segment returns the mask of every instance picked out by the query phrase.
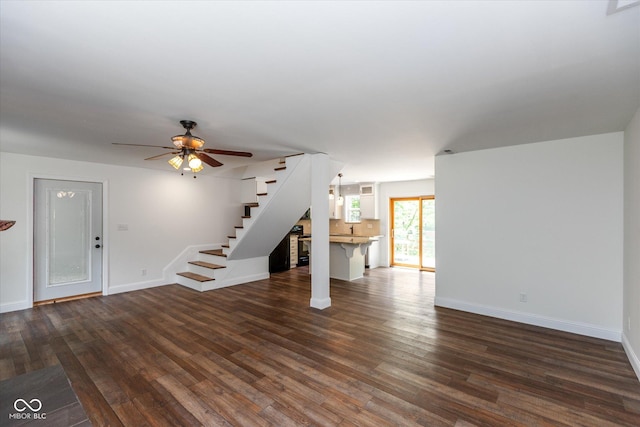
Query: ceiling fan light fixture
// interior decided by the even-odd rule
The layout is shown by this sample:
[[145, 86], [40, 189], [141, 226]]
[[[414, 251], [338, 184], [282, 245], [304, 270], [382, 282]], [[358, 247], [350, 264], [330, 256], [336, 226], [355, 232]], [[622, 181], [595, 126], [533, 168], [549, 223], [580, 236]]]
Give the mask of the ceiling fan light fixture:
[[179, 169], [183, 162], [183, 158], [181, 156], [177, 155], [175, 157], [171, 158], [168, 162], [170, 165], [176, 169]]
[[163, 158], [168, 155], [174, 156], [168, 162], [175, 170], [191, 171], [195, 173], [203, 170], [205, 164], [211, 167], [216, 167], [223, 166], [223, 163], [208, 155], [209, 153], [229, 156], [252, 157], [252, 153], [238, 151], [219, 149], [203, 149], [205, 142], [203, 139], [191, 134], [191, 130], [196, 127], [197, 123], [190, 120], [181, 120], [180, 123], [186, 130], [185, 135], [177, 135], [171, 138], [174, 146], [159, 146], [143, 144], [113, 143], [115, 145], [120, 145], [161, 148], [171, 151], [166, 153], [152, 156], [144, 159], [147, 160], [153, 160]]
[[184, 148], [195, 149], [199, 149], [205, 144], [204, 140], [196, 136], [191, 135], [188, 130], [186, 135], [177, 135], [171, 138], [173, 143], [176, 148], [180, 149]]
[[185, 129], [186, 129], [186, 133], [183, 135], [177, 135], [171, 138], [173, 143], [176, 148], [180, 149], [184, 148], [193, 149], [199, 149], [205, 144], [204, 140], [198, 137], [191, 134], [191, 130], [197, 126], [196, 122], [188, 120], [181, 120], [180, 122]]
[[188, 162], [189, 166], [193, 173], [198, 172], [204, 169], [204, 167], [201, 160], [196, 156], [198, 155], [191, 153], [193, 154], [189, 154], [188, 158]]

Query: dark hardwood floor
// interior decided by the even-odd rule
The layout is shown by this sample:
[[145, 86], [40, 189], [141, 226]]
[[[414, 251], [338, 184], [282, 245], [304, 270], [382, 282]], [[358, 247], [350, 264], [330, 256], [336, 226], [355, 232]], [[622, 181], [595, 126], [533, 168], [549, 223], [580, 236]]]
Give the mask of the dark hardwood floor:
[[203, 293], [174, 285], [123, 294], [54, 304], [2, 315], [0, 326], [0, 380], [60, 363], [93, 425], [164, 426], [190, 425], [279, 426], [492, 425], [584, 425], [589, 426], [640, 425], [640, 386], [620, 344], [451, 310], [433, 307], [434, 274], [412, 270], [383, 268], [368, 271], [366, 278], [351, 282], [332, 281], [332, 308], [322, 311], [309, 308], [310, 286], [306, 268], [275, 274], [271, 279]]

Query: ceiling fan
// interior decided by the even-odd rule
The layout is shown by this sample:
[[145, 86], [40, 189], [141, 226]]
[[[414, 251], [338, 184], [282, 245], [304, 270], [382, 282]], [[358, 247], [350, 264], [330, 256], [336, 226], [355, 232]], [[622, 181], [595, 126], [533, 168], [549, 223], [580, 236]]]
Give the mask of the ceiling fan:
[[246, 157], [252, 157], [252, 153], [239, 151], [202, 148], [205, 143], [204, 140], [191, 134], [191, 130], [197, 126], [196, 122], [189, 120], [181, 120], [180, 123], [186, 130], [185, 135], [177, 135], [171, 138], [175, 147], [138, 144], [112, 143], [115, 145], [138, 146], [160, 148], [171, 150], [171, 151], [147, 158], [144, 160], [156, 160], [168, 155], [174, 156], [167, 162], [176, 169], [180, 169], [186, 160], [187, 166], [183, 167], [183, 171], [190, 171], [194, 173], [201, 171], [204, 167], [202, 162], [212, 167], [218, 167], [224, 164], [205, 153], [224, 155]]

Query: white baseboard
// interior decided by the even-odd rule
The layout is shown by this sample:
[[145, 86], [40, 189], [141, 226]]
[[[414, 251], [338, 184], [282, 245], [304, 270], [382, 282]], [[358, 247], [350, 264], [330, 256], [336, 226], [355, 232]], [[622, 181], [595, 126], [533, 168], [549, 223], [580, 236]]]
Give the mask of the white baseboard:
[[311, 298], [310, 302], [310, 306], [314, 308], [322, 310], [327, 308], [331, 306], [331, 299], [330, 297], [328, 298], [319, 299], [315, 298]]
[[622, 331], [606, 328], [600, 326], [579, 322], [575, 322], [562, 319], [551, 318], [534, 314], [519, 312], [475, 304], [448, 298], [436, 297], [435, 302], [436, 306], [454, 309], [518, 322], [577, 334], [614, 341], [621, 343]]
[[110, 295], [127, 292], [134, 291], [151, 288], [155, 287], [162, 286], [169, 284], [165, 280], [161, 279], [162, 280], [157, 280], [147, 281], [109, 287], [108, 291], [108, 295]]
[[11, 303], [6, 303], [0, 304], [0, 313], [5, 313], [15, 311], [23, 310], [32, 308], [32, 305], [30, 301], [26, 300], [23, 301]]
[[622, 344], [625, 351], [632, 367], [639, 381], [640, 381], [640, 360], [638, 356], [634, 351], [632, 347], [625, 334], [623, 332], [622, 337]]
[[217, 286], [212, 287], [211, 289], [216, 289], [243, 284], [256, 281], [268, 279], [271, 275], [267, 272], [262, 273], [257, 273], [234, 278], [230, 280], [224, 280]]

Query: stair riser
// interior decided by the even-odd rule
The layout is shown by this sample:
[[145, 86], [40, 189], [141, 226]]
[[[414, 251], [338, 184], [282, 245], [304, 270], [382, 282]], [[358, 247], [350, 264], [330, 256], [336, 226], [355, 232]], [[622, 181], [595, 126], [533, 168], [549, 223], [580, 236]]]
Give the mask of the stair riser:
[[212, 255], [199, 253], [197, 257], [197, 260], [207, 262], [224, 266], [226, 266], [227, 258], [222, 256]]
[[[251, 227], [251, 226], [255, 220], [254, 218], [258, 213], [258, 209], [260, 208], [252, 208], [254, 211], [251, 218], [243, 218], [242, 220], [242, 224], [244, 228], [243, 230]], [[236, 232], [236, 236], [239, 237], [238, 235]]]
[[189, 263], [188, 267], [188, 271], [198, 274], [216, 279], [218, 279], [219, 274], [219, 270], [220, 271], [225, 269], [212, 269], [195, 265]]
[[176, 282], [181, 285], [192, 289], [201, 292], [205, 290], [202, 282], [199, 282], [182, 276], [176, 275]]

